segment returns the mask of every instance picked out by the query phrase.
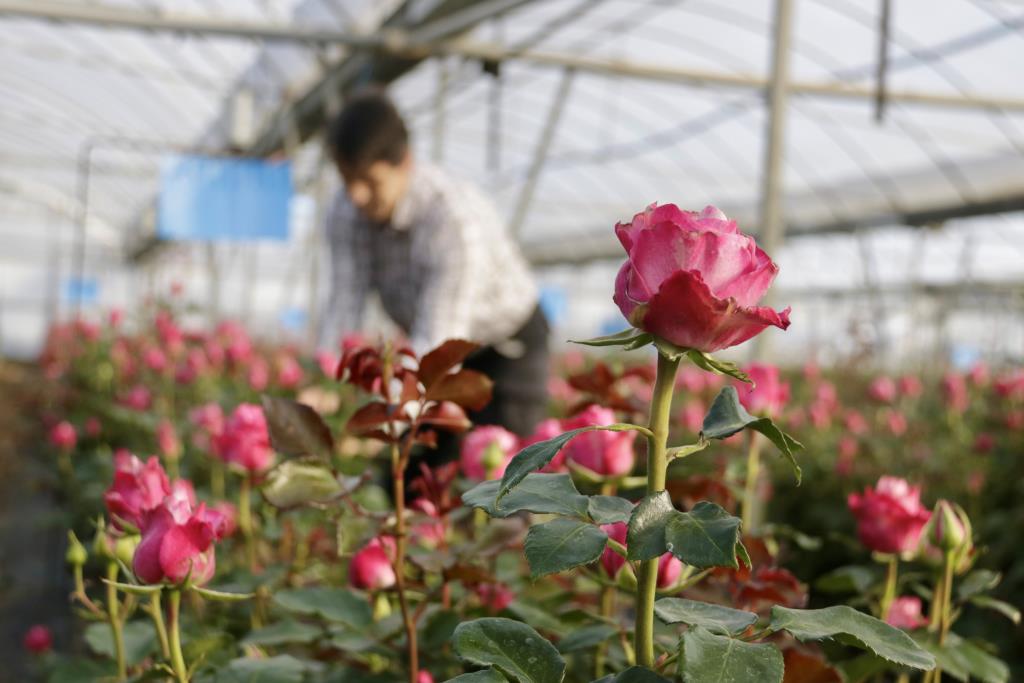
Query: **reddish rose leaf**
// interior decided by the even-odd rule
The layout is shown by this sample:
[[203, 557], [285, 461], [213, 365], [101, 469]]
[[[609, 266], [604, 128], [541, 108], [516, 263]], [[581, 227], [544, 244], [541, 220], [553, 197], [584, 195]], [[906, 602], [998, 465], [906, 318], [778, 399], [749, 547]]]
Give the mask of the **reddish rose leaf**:
[[309, 406], [287, 399], [268, 396], [262, 396], [262, 405], [268, 427], [269, 434], [273, 448], [280, 453], [291, 456], [299, 456], [312, 455], [329, 458], [334, 449], [334, 440], [330, 430], [316, 411]]
[[472, 425], [465, 412], [461, 407], [454, 403], [445, 401], [427, 408], [419, 419], [420, 425], [428, 425], [451, 432], [460, 432], [468, 430]]
[[415, 373], [411, 372], [406, 372], [402, 378], [402, 388], [400, 396], [400, 403], [404, 404], [410, 401], [418, 400], [421, 396], [419, 385], [419, 381]]
[[408, 419], [402, 410], [381, 402], [370, 402], [355, 412], [349, 420], [346, 426], [348, 432], [358, 435], [364, 435], [367, 431], [377, 429], [390, 421], [404, 421]]
[[842, 683], [842, 678], [838, 671], [832, 667], [823, 659], [816, 655], [797, 648], [789, 648], [783, 654], [785, 669], [783, 683]]
[[426, 396], [427, 400], [440, 401], [450, 401], [470, 410], [478, 411], [485, 407], [491, 400], [493, 385], [492, 380], [482, 373], [471, 370], [461, 370], [454, 374], [444, 376], [428, 388]]
[[420, 362], [419, 369], [419, 376], [424, 385], [428, 390], [451, 369], [462, 362], [472, 352], [479, 348], [478, 344], [463, 339], [449, 339], [436, 348], [424, 355]]

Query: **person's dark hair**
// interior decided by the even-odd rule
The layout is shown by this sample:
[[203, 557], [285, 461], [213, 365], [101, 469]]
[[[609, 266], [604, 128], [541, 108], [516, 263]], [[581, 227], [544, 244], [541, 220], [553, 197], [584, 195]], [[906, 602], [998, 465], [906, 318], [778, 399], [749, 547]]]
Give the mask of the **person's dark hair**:
[[351, 98], [329, 127], [327, 139], [328, 149], [335, 162], [347, 166], [362, 169], [377, 161], [384, 161], [397, 165], [405, 158], [409, 145], [409, 135], [403, 119], [394, 105], [384, 92], [377, 88], [359, 93]]

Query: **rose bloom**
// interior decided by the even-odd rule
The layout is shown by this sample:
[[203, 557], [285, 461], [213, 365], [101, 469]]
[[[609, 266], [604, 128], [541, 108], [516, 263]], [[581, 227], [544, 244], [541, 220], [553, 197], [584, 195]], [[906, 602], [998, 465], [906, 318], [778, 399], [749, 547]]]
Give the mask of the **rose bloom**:
[[193, 409], [189, 414], [189, 419], [196, 430], [193, 434], [193, 442], [197, 448], [211, 452], [219, 457], [216, 447], [217, 438], [223, 433], [225, 419], [221, 406], [216, 403], [208, 403]]
[[143, 353], [143, 362], [145, 366], [154, 372], [161, 373], [167, 368], [168, 363], [166, 355], [162, 350], [156, 347], [148, 347]]
[[[467, 478], [481, 481], [490, 478], [501, 478], [508, 464], [519, 450], [519, 440], [517, 436], [502, 427], [494, 425], [479, 426], [464, 437], [460, 455], [460, 466], [463, 473]], [[484, 460], [497, 456], [497, 461], [492, 463]]]
[[156, 456], [151, 456], [144, 464], [134, 455], [125, 451], [119, 451], [115, 456], [115, 470], [113, 483], [104, 495], [104, 501], [112, 522], [116, 528], [122, 529], [121, 520], [137, 528], [141, 528], [148, 513], [158, 507], [167, 495], [171, 494], [171, 487], [167, 475]]
[[316, 351], [315, 358], [323, 374], [330, 379], [334, 379], [337, 372], [339, 361], [339, 357], [335, 354], [328, 351]]
[[69, 422], [65, 420], [58, 423], [51, 429], [49, 436], [51, 444], [60, 450], [65, 451], [71, 451], [75, 447], [77, 440], [77, 434], [73, 425]]
[[354, 554], [349, 566], [349, 580], [354, 587], [369, 591], [375, 591], [389, 588], [395, 585], [396, 577], [391, 558], [395, 550], [394, 540], [386, 536], [381, 536], [371, 540], [361, 549]]
[[159, 507], [147, 515], [140, 542], [135, 551], [132, 564], [134, 572], [141, 581], [148, 584], [166, 583], [179, 584], [187, 577], [196, 585], [203, 585], [212, 578], [215, 570], [215, 552], [213, 543], [222, 537], [228, 526], [221, 513], [208, 509], [204, 503], [195, 508], [184, 487], [180, 487], [165, 498]]
[[870, 398], [879, 403], [886, 404], [890, 404], [894, 402], [897, 396], [897, 387], [893, 379], [887, 376], [879, 376], [872, 381], [869, 386], [868, 391]]
[[[560, 420], [553, 418], [548, 418], [538, 424], [531, 435], [523, 439], [520, 445], [520, 450], [532, 444], [551, 439], [559, 435], [565, 431]], [[565, 471], [565, 454], [564, 449], [558, 452], [547, 465], [539, 471], [547, 473], [561, 472]]]
[[915, 375], [904, 375], [898, 379], [898, 387], [900, 395], [906, 398], [914, 398], [920, 396], [923, 391], [923, 386], [920, 380]]
[[483, 605], [492, 615], [500, 612], [507, 608], [515, 598], [515, 594], [508, 586], [498, 583], [492, 584], [479, 584], [475, 587], [474, 591]]
[[868, 431], [869, 427], [868, 422], [860, 412], [853, 410], [849, 410], [844, 417], [844, 423], [847, 430], [852, 434], [859, 435]]
[[[635, 457], [633, 446], [636, 436], [636, 431], [617, 432], [604, 430], [597, 430], [583, 433], [571, 439], [565, 447], [566, 459], [604, 476], [617, 476], [627, 474], [633, 469]], [[609, 425], [617, 422], [614, 412], [610, 409], [595, 405], [590, 405], [580, 413], [563, 421], [562, 426], [565, 431], [583, 427]]]
[[906, 553], [916, 549], [923, 529], [932, 513], [920, 503], [920, 487], [911, 487], [907, 481], [896, 477], [882, 476], [874, 489], [867, 488], [862, 495], [854, 493], [848, 496], [848, 505], [858, 522], [858, 535], [862, 543], [871, 550], [886, 553]]
[[137, 411], [145, 411], [149, 409], [152, 403], [152, 395], [148, 388], [143, 385], [136, 385], [130, 389], [127, 393], [121, 396], [120, 401], [123, 405]]
[[424, 670], [419, 670], [417, 674], [417, 683], [435, 683], [434, 677], [428, 671]]
[[942, 384], [942, 390], [948, 409], [955, 413], [960, 414], [965, 412], [969, 403], [969, 397], [966, 382], [963, 376], [956, 373], [950, 372], [943, 377]]
[[906, 432], [908, 425], [905, 415], [901, 411], [894, 409], [887, 409], [884, 415], [884, 419], [889, 430], [893, 436], [901, 436]]
[[922, 615], [922, 606], [920, 598], [909, 596], [897, 597], [892, 603], [886, 621], [890, 625], [901, 629], [912, 630], [926, 625], [927, 621]]
[[772, 325], [785, 330], [789, 325], [789, 309], [780, 312], [757, 305], [776, 276], [778, 267], [750, 236], [745, 235], [717, 208], [710, 206], [700, 213], [686, 212], [671, 204], [660, 206], [652, 205], [644, 212], [636, 215], [630, 223], [616, 225], [615, 231], [628, 256], [616, 279], [614, 300], [630, 324], [680, 347], [711, 352], [743, 343]]
[[40, 624], [36, 624], [29, 628], [23, 639], [23, 646], [30, 653], [38, 655], [46, 652], [52, 649], [52, 635], [48, 627]]
[[258, 356], [253, 356], [247, 372], [247, 381], [251, 389], [258, 392], [263, 391], [269, 383], [270, 379], [270, 368], [268, 363], [262, 358]]
[[295, 357], [289, 353], [281, 356], [278, 360], [277, 367], [277, 382], [281, 387], [288, 388], [294, 388], [302, 382], [304, 374], [301, 366]]
[[746, 371], [754, 382], [755, 387], [748, 383], [736, 381], [735, 383], [740, 401], [749, 412], [756, 415], [777, 416], [788, 402], [790, 394], [790, 387], [788, 382], [781, 381], [779, 370], [776, 366], [758, 363], [753, 363], [747, 367]]
[[237, 407], [226, 422], [222, 433], [215, 439], [219, 453], [226, 462], [238, 465], [251, 472], [260, 472], [269, 468], [274, 460], [274, 454], [271, 449], [266, 419], [259, 405], [244, 403]]

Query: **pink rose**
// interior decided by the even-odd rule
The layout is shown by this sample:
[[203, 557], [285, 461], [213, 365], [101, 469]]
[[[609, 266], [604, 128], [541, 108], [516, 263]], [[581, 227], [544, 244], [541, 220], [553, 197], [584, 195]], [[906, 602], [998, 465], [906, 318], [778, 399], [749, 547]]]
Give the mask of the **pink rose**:
[[315, 355], [315, 359], [323, 374], [327, 377], [333, 380], [336, 375], [340, 358], [336, 354], [326, 351], [318, 351]]
[[274, 454], [270, 447], [269, 436], [265, 417], [261, 408], [254, 404], [243, 403], [238, 406], [226, 422], [222, 434], [216, 438], [217, 448], [222, 458], [227, 462], [236, 464], [251, 472], [260, 472], [269, 468], [274, 460]]
[[220, 514], [210, 510], [203, 503], [194, 509], [185, 496], [172, 494], [167, 497], [159, 507], [149, 514], [142, 532], [142, 537], [133, 557], [133, 570], [140, 580], [148, 584], [167, 583], [180, 584], [187, 576], [193, 584], [202, 585], [212, 579], [215, 569], [215, 552], [213, 544], [227, 527]]
[[973, 448], [974, 452], [980, 454], [990, 454], [994, 449], [996, 444], [995, 437], [990, 433], [984, 432], [978, 434], [974, 441]]
[[900, 410], [890, 409], [885, 412], [884, 418], [890, 433], [894, 436], [901, 436], [906, 432], [908, 425], [906, 417]]
[[410, 538], [429, 548], [436, 548], [443, 542], [445, 535], [445, 526], [441, 520], [436, 507], [429, 499], [420, 497], [409, 505], [410, 509], [418, 512], [427, 517], [429, 521], [412, 525], [410, 532]]
[[219, 457], [216, 447], [217, 438], [223, 433], [224, 425], [224, 416], [223, 411], [219, 404], [209, 403], [193, 409], [189, 414], [189, 420], [195, 429], [192, 440], [194, 445], [202, 450], [211, 452]]
[[863, 495], [849, 494], [848, 505], [858, 522], [858, 535], [862, 543], [871, 550], [886, 553], [902, 553], [916, 550], [923, 529], [932, 514], [920, 502], [920, 487], [911, 487], [907, 481], [896, 477], [882, 476], [874, 489], [866, 488]]
[[235, 505], [227, 501], [220, 501], [207, 508], [202, 516], [213, 528], [217, 538], [227, 538], [233, 535], [237, 529], [237, 509]]
[[160, 451], [163, 456], [170, 459], [175, 460], [179, 458], [181, 454], [181, 445], [173, 424], [168, 420], [163, 420], [157, 425], [156, 436], [156, 440]]
[[954, 413], [961, 414], [966, 411], [969, 403], [969, 397], [966, 382], [963, 376], [956, 373], [950, 372], [943, 377], [942, 384], [942, 390], [948, 409]]
[[867, 421], [861, 413], [855, 410], [849, 410], [844, 418], [844, 423], [847, 431], [855, 435], [863, 434], [868, 431], [869, 425]]
[[302, 382], [304, 375], [301, 365], [293, 355], [288, 354], [280, 357], [277, 364], [277, 382], [281, 387], [288, 388], [293, 388], [297, 386]]
[[152, 403], [152, 395], [148, 388], [142, 385], [136, 385], [120, 398], [120, 402], [127, 407], [137, 411], [145, 411], [149, 409]]
[[973, 386], [980, 387], [987, 383], [990, 375], [988, 367], [984, 362], [978, 362], [968, 371], [968, 377]]
[[463, 473], [468, 479], [483, 480], [490, 478], [501, 478], [508, 464], [518, 451], [519, 447], [518, 437], [500, 426], [487, 425], [478, 427], [465, 436], [461, 449], [460, 464]]
[[1014, 399], [1024, 397], [1024, 370], [1018, 370], [998, 376], [993, 385], [994, 390], [1001, 398]]
[[910, 375], [905, 375], [899, 378], [898, 385], [899, 392], [903, 397], [910, 398], [914, 398], [920, 396], [923, 391], [923, 386], [921, 382], [916, 376]]
[[668, 589], [673, 587], [679, 579], [682, 573], [683, 567], [683, 563], [672, 554], [666, 553], [659, 558], [657, 585], [658, 589]]
[[671, 204], [658, 206], [652, 204], [644, 213], [637, 214], [630, 223], [616, 225], [616, 233], [628, 256], [616, 279], [614, 301], [631, 324], [681, 347], [710, 352], [737, 345], [760, 333], [770, 325], [785, 329], [789, 326], [789, 308], [781, 312], [757, 305], [776, 275], [778, 268], [762, 250], [717, 208], [710, 206], [700, 213], [686, 212]]
[[909, 596], [895, 598], [890, 606], [889, 612], [886, 618], [886, 622], [895, 627], [908, 630], [912, 630], [924, 626], [927, 622], [922, 615], [922, 606], [920, 598]]
[[[566, 459], [604, 476], [617, 476], [627, 474], [633, 469], [635, 456], [633, 446], [636, 436], [636, 431], [617, 432], [602, 430], [581, 433], [569, 441], [565, 448]], [[610, 425], [617, 422], [614, 412], [610, 409], [591, 404], [580, 413], [564, 421], [562, 426], [565, 431], [588, 426]]]
[[491, 614], [495, 614], [504, 610], [511, 604], [515, 597], [515, 595], [509, 587], [503, 584], [497, 583], [493, 584], [478, 584], [474, 590], [483, 605]]
[[104, 494], [104, 501], [112, 522], [117, 529], [122, 529], [121, 520], [137, 528], [142, 528], [147, 513], [157, 508], [172, 491], [167, 475], [156, 456], [151, 456], [144, 465], [136, 456], [125, 451], [119, 451], [115, 456], [115, 468], [113, 484]]
[[23, 646], [29, 652], [36, 655], [42, 654], [52, 649], [52, 635], [49, 629], [45, 625], [37, 624], [29, 628], [23, 639]]
[[77, 434], [73, 425], [69, 422], [65, 420], [58, 423], [51, 429], [49, 436], [51, 444], [62, 451], [70, 451], [74, 449], [77, 441]]
[[741, 382], [734, 382], [741, 402], [748, 411], [756, 415], [777, 416], [788, 402], [790, 394], [790, 387], [788, 382], [781, 381], [779, 369], [775, 366], [758, 363], [753, 363], [745, 369], [756, 386]]
[[269, 383], [270, 379], [270, 368], [268, 363], [262, 358], [257, 356], [253, 356], [247, 372], [247, 381], [251, 389], [257, 392], [263, 391]]
[[392, 563], [391, 557], [395, 551], [395, 546], [392, 537], [381, 536], [373, 539], [353, 555], [349, 568], [349, 581], [355, 587], [363, 590], [372, 591], [382, 590], [392, 587], [396, 582], [396, 577]]
[[890, 404], [894, 402], [897, 396], [897, 387], [893, 379], [887, 376], [881, 376], [874, 379], [869, 385], [868, 392], [871, 399], [879, 403], [886, 404]]
[[434, 683], [434, 678], [428, 671], [424, 670], [419, 670], [417, 674], [417, 683]]
[[166, 355], [160, 348], [154, 347], [148, 347], [143, 353], [143, 362], [145, 366], [154, 372], [161, 373], [166, 369], [168, 364]]

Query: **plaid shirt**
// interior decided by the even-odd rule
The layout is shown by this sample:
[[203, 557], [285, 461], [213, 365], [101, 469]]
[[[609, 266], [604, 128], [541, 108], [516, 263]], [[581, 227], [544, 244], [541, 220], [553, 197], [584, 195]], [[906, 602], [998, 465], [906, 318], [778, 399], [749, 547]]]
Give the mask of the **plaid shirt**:
[[506, 231], [493, 205], [473, 186], [456, 180], [429, 164], [415, 163], [407, 190], [396, 206], [389, 224], [370, 223], [350, 202], [343, 190], [338, 192], [327, 215], [326, 230], [331, 252], [331, 288], [321, 336], [323, 346], [336, 346], [340, 334], [360, 330], [367, 297], [371, 290], [377, 291], [386, 314], [409, 336], [415, 350], [421, 353], [449, 338], [458, 337], [492, 345], [510, 338], [528, 319], [538, 302], [538, 291], [523, 255]]

